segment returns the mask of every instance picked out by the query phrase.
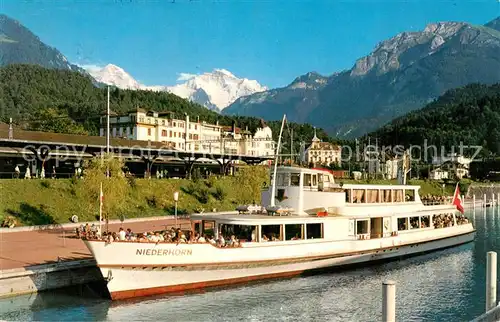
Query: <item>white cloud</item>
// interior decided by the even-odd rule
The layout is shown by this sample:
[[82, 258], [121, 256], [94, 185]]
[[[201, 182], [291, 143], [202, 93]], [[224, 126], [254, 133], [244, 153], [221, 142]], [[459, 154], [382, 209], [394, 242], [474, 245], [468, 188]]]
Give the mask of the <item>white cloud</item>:
[[91, 73], [93, 72], [97, 72], [103, 69], [104, 67], [105, 66], [101, 66], [93, 64], [86, 64], [84, 65], [77, 65], [80, 67]]
[[179, 73], [178, 76], [177, 81], [186, 81], [191, 79], [197, 76], [196, 74], [184, 73]]

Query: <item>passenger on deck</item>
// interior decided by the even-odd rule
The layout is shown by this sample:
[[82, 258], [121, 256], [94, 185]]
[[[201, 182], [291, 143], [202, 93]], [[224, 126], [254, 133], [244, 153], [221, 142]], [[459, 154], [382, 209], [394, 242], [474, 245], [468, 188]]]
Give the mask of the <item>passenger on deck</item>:
[[219, 236], [217, 240], [217, 246], [221, 247], [225, 247], [226, 243], [224, 238], [221, 233], [220, 235], [219, 233]]
[[120, 228], [119, 231], [119, 240], [121, 241], [125, 241], [126, 239], [126, 233], [123, 228]]

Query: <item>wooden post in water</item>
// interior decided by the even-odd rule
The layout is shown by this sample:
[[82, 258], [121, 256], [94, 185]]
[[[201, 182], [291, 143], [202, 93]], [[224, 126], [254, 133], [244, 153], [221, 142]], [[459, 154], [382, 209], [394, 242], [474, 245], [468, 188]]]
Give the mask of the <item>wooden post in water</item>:
[[492, 202], [491, 206], [493, 207], [495, 204], [495, 196], [493, 192], [492, 195]]
[[495, 252], [491, 251], [487, 253], [487, 261], [486, 270], [487, 268], [486, 277], [486, 312], [492, 309], [496, 306], [496, 296], [497, 274], [497, 253]]
[[483, 207], [486, 207], [487, 199], [486, 198], [486, 194], [484, 194], [483, 205]]
[[474, 210], [476, 206], [476, 198], [474, 193], [473, 195], [473, 206]]
[[391, 280], [383, 281], [383, 287], [382, 294], [383, 298], [382, 309], [382, 322], [395, 322], [395, 311], [396, 303], [395, 305], [396, 291], [396, 287], [395, 282]]

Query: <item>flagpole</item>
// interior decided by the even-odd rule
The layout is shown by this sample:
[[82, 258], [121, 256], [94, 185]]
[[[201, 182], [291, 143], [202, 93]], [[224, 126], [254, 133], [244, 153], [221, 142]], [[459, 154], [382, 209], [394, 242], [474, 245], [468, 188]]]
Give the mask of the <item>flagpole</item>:
[[100, 188], [99, 205], [99, 230], [102, 235], [102, 209], [103, 203], [102, 205], [103, 197], [102, 183], [101, 181]]

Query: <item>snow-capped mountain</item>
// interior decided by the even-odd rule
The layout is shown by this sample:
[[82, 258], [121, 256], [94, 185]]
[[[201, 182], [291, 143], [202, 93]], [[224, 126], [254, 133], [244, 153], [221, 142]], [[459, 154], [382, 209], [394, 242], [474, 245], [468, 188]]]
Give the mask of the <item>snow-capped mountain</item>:
[[106, 84], [115, 86], [122, 89], [141, 89], [145, 87], [135, 80], [131, 75], [126, 72], [121, 68], [113, 64], [109, 64], [104, 67], [100, 68], [92, 66], [83, 66], [92, 77], [97, 81]]
[[228, 106], [240, 97], [267, 90], [265, 86], [260, 85], [257, 81], [244, 78], [238, 78], [230, 72], [224, 69], [215, 69], [211, 72], [207, 72], [200, 75], [193, 76], [184, 83], [173, 86], [167, 87], [166, 90], [181, 97], [189, 99], [210, 108], [216, 107], [221, 110]]
[[181, 97], [197, 103], [213, 110], [220, 111], [241, 97], [267, 90], [265, 86], [260, 85], [257, 81], [244, 78], [238, 78], [230, 72], [224, 69], [215, 69], [211, 72], [207, 72], [199, 75], [189, 75], [189, 77], [183, 77], [186, 82], [172, 86], [164, 86], [160, 85], [152, 86], [147, 86], [139, 83], [129, 74], [121, 68], [113, 64], [109, 64], [103, 68], [97, 68], [90, 66], [84, 66], [87, 70], [97, 81], [124, 89], [138, 89], [158, 91], [167, 91]]

